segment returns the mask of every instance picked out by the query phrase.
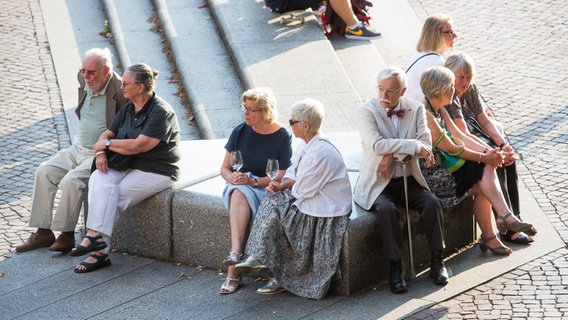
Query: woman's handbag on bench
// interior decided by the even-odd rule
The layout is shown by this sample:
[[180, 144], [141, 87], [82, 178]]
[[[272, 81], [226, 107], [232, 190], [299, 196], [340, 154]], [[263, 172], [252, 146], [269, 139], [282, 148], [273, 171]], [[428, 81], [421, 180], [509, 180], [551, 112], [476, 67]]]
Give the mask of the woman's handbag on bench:
[[[438, 151], [436, 155], [436, 164], [441, 164], [442, 160], [443, 160], [445, 166], [449, 173], [453, 173], [460, 169], [465, 163], [464, 159], [457, 157], [464, 151], [465, 147], [464, 143], [459, 138], [455, 136], [450, 134], [450, 133], [446, 131], [442, 134], [440, 136], [434, 144], [433, 149]], [[452, 141], [456, 142], [461, 145], [460, 151], [453, 153], [445, 152], [438, 148], [437, 147], [443, 138], [445, 133]]]
[[[118, 171], [124, 171], [128, 169], [130, 165], [132, 158], [129, 156], [118, 153], [109, 150], [105, 151], [108, 163], [108, 167]], [[96, 162], [97, 158], [94, 157], [91, 168], [91, 173], [97, 169]]]

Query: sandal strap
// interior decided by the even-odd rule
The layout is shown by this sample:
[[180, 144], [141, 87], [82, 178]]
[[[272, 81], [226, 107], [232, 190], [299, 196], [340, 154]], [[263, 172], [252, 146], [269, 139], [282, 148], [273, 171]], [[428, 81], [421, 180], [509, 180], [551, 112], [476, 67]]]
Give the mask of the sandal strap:
[[513, 213], [508, 213], [507, 215], [500, 217], [502, 216], [498, 216], [496, 219], [496, 220], [500, 220], [506, 223], [507, 218], [511, 216], [512, 214]]
[[102, 235], [98, 234], [100, 235], [96, 236], [95, 237], [86, 235], [85, 237], [90, 240], [91, 246], [93, 243], [100, 242], [97, 240], [102, 239]]
[[230, 251], [229, 254], [231, 256], [235, 255], [236, 257], [237, 255], [237, 259], [243, 256], [243, 253], [240, 253], [236, 251]]
[[227, 276], [226, 281], [233, 281], [241, 283], [239, 282], [241, 281], [240, 278], [234, 278], [228, 277]]
[[101, 255], [97, 255], [93, 253], [91, 253], [90, 256], [91, 257], [95, 258], [96, 260], [100, 262], [100, 261], [105, 260], [108, 256], [108, 254]]

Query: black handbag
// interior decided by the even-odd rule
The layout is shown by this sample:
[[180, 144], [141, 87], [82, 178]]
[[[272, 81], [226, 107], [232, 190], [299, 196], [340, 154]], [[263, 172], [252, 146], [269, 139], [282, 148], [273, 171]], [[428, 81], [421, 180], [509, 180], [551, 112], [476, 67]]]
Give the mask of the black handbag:
[[[124, 171], [129, 168], [132, 158], [129, 156], [123, 155], [109, 150], [105, 151], [107, 159], [107, 163], [108, 167], [118, 171]], [[91, 168], [91, 173], [97, 170], [96, 163], [97, 157], [95, 156], [92, 163]]]
[[118, 171], [124, 171], [128, 169], [132, 160], [132, 157], [125, 155], [109, 150], [107, 150], [106, 153], [108, 163], [108, 167]]
[[466, 116], [464, 120], [465, 120], [468, 129], [470, 133], [471, 133], [488, 145], [492, 147], [494, 147], [498, 146], [483, 130], [480, 125], [476, 119], [470, 116]]

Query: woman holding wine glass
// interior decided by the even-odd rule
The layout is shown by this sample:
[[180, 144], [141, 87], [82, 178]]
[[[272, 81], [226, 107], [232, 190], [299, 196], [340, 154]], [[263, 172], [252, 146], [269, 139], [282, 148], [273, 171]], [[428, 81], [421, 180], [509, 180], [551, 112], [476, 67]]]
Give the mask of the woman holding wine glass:
[[278, 172], [274, 180], [279, 181], [291, 163], [291, 135], [277, 120], [277, 104], [271, 89], [259, 87], [245, 91], [241, 98], [245, 121], [234, 128], [225, 146], [226, 152], [221, 169], [221, 175], [227, 182], [223, 195], [225, 205], [229, 212], [231, 235], [231, 248], [229, 254], [222, 263], [228, 269], [227, 276], [220, 290], [220, 294], [230, 294], [236, 291], [241, 283], [241, 277], [234, 269], [234, 265], [241, 262], [247, 239], [247, 233], [250, 222], [254, 218], [260, 203], [266, 195], [265, 189], [271, 180], [266, 173], [267, 159], [277, 159], [281, 168]]
[[253, 224], [246, 251], [249, 256], [245, 261], [235, 266], [236, 271], [242, 273], [267, 267], [273, 272], [274, 276], [265, 286], [256, 291], [260, 294], [272, 294], [287, 290], [299, 296], [314, 299], [321, 299], [326, 295], [333, 277], [337, 270], [342, 244], [342, 240], [347, 227], [348, 215], [351, 211], [352, 202], [351, 191], [347, 170], [341, 155], [331, 143], [319, 133], [324, 116], [324, 106], [317, 100], [305, 99], [292, 105], [292, 116], [289, 122], [295, 136], [304, 141], [294, 152], [291, 166], [287, 169], [282, 181], [271, 181], [265, 190], [272, 194], [262, 202]]

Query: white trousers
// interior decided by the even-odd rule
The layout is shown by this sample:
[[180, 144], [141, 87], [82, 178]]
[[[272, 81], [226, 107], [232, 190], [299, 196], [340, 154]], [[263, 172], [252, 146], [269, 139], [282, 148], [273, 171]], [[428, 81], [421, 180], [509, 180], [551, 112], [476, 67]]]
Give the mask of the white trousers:
[[[90, 175], [90, 171], [93, 159], [93, 154], [92, 150], [84, 148], [78, 144], [73, 144], [71, 147], [61, 150], [48, 160], [40, 164], [36, 169], [30, 220], [29, 227], [50, 229], [58, 231], [74, 231], [83, 201], [83, 193]], [[58, 189], [61, 189], [61, 196], [55, 214], [53, 213], [54, 201]]]
[[94, 171], [89, 180], [87, 228], [98, 232], [102, 234], [107, 246], [103, 253], [108, 253], [111, 247], [111, 243], [110, 239], [115, 225], [119, 218], [120, 213], [153, 195], [173, 185], [176, 182], [167, 176], [138, 170], [117, 171], [109, 168], [106, 174], [98, 170]]

